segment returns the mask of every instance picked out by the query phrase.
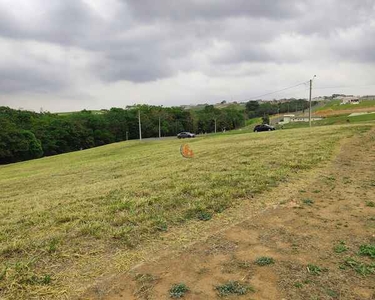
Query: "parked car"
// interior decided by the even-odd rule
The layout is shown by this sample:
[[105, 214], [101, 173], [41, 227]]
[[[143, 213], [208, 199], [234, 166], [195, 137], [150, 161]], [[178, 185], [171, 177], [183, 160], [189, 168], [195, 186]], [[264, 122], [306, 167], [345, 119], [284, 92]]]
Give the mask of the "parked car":
[[184, 138], [194, 138], [195, 136], [195, 134], [188, 132], [182, 132], [177, 135], [177, 136], [179, 139]]
[[268, 131], [272, 131], [275, 130], [275, 127], [272, 126], [267, 124], [263, 124], [259, 125], [256, 125], [254, 129], [254, 132]]

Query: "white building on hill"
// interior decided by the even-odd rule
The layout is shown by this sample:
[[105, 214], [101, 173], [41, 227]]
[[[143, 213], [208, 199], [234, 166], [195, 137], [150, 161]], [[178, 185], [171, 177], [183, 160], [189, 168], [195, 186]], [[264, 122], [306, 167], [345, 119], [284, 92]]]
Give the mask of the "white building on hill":
[[357, 97], [343, 97], [341, 100], [341, 101], [340, 105], [347, 104], [359, 104], [360, 102], [359, 98]]
[[[280, 125], [289, 123], [294, 122], [309, 122], [309, 117], [305, 116], [296, 116], [292, 114], [288, 114], [290, 115], [285, 115], [283, 116], [283, 120], [279, 122]], [[313, 117], [312, 115], [311, 120], [312, 121], [316, 121], [324, 119], [321, 117]]]

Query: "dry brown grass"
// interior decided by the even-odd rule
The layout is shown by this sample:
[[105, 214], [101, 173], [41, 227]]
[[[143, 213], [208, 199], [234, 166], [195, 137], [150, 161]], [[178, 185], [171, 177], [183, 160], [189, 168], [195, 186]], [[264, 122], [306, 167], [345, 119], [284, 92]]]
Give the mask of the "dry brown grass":
[[[297, 173], [317, 166], [330, 158], [339, 140], [367, 129], [367, 127], [341, 127], [334, 126], [327, 128], [303, 129], [257, 134], [247, 134], [198, 138], [189, 142], [195, 153], [195, 159], [182, 159], [179, 153], [180, 141], [130, 142], [114, 144], [94, 149], [0, 167], [0, 297], [12, 299], [46, 298], [61, 298], [79, 294], [96, 279], [112, 273], [116, 270], [126, 270], [132, 265], [143, 260], [150, 250], [143, 251], [143, 245], [189, 221], [199, 222], [197, 218], [201, 212], [207, 212], [215, 216], [240, 202], [290, 179]], [[168, 237], [182, 244], [187, 242], [188, 238], [179, 235]]]

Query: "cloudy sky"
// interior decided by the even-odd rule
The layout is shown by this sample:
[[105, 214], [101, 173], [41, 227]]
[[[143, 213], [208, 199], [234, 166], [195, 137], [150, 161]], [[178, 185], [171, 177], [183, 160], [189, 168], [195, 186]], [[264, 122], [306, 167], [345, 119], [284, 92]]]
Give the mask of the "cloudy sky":
[[[170, 106], [174, 105], [200, 103], [214, 103], [224, 100], [242, 101], [306, 81], [316, 74], [314, 96], [336, 93], [359, 94], [375, 94], [375, 0], [367, 0], [177, 0], [0, 0], [0, 105], [36, 110], [65, 111], [119, 107], [140, 103]], [[295, 88], [262, 97], [266, 99], [286, 97], [308, 97], [307, 85], [301, 85]]]

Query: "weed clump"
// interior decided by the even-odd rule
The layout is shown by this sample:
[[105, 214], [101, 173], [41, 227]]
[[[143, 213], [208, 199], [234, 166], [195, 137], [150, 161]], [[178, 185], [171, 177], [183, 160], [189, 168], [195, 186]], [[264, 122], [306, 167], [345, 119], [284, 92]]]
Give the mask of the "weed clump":
[[270, 257], [260, 257], [256, 259], [255, 263], [260, 266], [264, 266], [272, 264], [274, 264], [274, 259]]
[[340, 243], [333, 248], [334, 252], [338, 253], [342, 253], [347, 251], [348, 249], [348, 248], [345, 243], [344, 241], [340, 241]]
[[232, 295], [244, 295], [248, 293], [249, 291], [254, 292], [254, 288], [247, 284], [240, 283], [239, 281], [228, 281], [227, 283], [214, 287], [217, 291], [219, 296], [222, 297]]
[[47, 246], [47, 250], [49, 253], [53, 253], [57, 251], [58, 243], [59, 245], [59, 240], [56, 238], [52, 238], [49, 242]]
[[210, 212], [204, 211], [200, 211], [197, 213], [197, 217], [199, 220], [206, 221], [210, 220], [212, 218], [212, 214]]
[[[48, 285], [52, 282], [52, 278], [50, 274], [43, 274], [39, 275], [33, 271], [36, 260], [32, 260], [28, 261], [20, 261], [13, 264], [6, 265], [5, 269], [1, 270], [0, 275], [0, 281], [7, 279], [11, 281], [16, 285], [27, 285], [31, 286], [42, 285]], [[0, 289], [1, 291], [1, 286]]]
[[372, 258], [373, 259], [375, 259], [375, 244], [365, 244], [360, 246], [359, 255], [366, 256], [368, 256]]
[[326, 292], [329, 297], [330, 295], [330, 297], [335, 299], [339, 297], [339, 294], [335, 291], [331, 289], [327, 289]]
[[367, 201], [366, 204], [367, 207], [375, 207], [375, 202], [373, 201]]
[[47, 274], [44, 275], [39, 277], [35, 275], [30, 278], [29, 283], [31, 284], [35, 284], [46, 285], [50, 284], [52, 280], [51, 275]]
[[155, 226], [158, 231], [164, 232], [168, 231], [168, 226], [166, 221], [164, 220], [158, 220], [155, 222]]
[[148, 299], [149, 299], [149, 295], [153, 288], [158, 278], [150, 274], [136, 274], [135, 279], [137, 283], [137, 289], [134, 294], [137, 298]]
[[307, 205], [312, 206], [310, 205], [314, 204], [314, 201], [311, 199], [307, 198], [302, 201], [305, 205]]
[[375, 263], [369, 264], [363, 263], [356, 260], [350, 257], [345, 260], [343, 265], [340, 266], [341, 269], [345, 269], [348, 267], [352, 269], [358, 273], [359, 274], [363, 276], [374, 274], [375, 274]]
[[177, 283], [179, 284], [174, 284], [169, 291], [171, 299], [172, 298], [182, 298], [189, 290], [189, 288], [183, 283]]
[[319, 276], [323, 271], [327, 271], [327, 269], [322, 268], [316, 265], [310, 264], [308, 264], [307, 267], [308, 274], [309, 273], [313, 275]]

